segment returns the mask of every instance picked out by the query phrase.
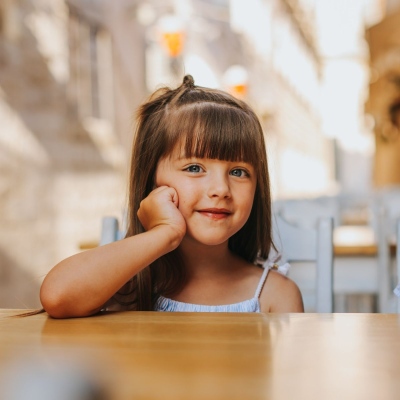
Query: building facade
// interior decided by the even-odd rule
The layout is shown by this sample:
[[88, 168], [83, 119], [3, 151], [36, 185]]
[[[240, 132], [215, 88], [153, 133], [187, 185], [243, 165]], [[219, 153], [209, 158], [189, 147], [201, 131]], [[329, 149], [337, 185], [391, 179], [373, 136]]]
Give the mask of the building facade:
[[[142, 98], [140, 68], [136, 68], [135, 79], [123, 79], [133, 66], [127, 64], [115, 43], [124, 20], [118, 25], [111, 18], [118, 18], [118, 9], [109, 14], [99, 1], [97, 9], [60, 0], [48, 1], [8, 0], [0, 3], [0, 112], [2, 124], [0, 135], [0, 307], [39, 307], [39, 287], [44, 275], [61, 259], [79, 251], [82, 243], [88, 240], [97, 241], [100, 233], [100, 217], [105, 214], [122, 215], [125, 205], [126, 172], [132, 129], [131, 119], [134, 108]], [[131, 63], [140, 63], [140, 52]]]

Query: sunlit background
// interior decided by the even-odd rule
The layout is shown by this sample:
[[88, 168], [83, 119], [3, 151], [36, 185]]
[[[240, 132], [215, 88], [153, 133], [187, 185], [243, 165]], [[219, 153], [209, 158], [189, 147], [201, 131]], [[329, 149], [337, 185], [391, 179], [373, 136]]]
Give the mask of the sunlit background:
[[350, 218], [365, 218], [365, 205], [370, 195], [383, 187], [400, 184], [399, 106], [400, 102], [400, 1], [378, 0], [36, 0], [1, 0], [0, 9], [0, 307], [31, 308], [39, 306], [38, 289], [45, 273], [61, 259], [98, 243], [101, 217], [112, 214], [122, 219], [126, 209], [127, 174], [136, 108], [155, 89], [164, 85], [178, 85], [184, 74], [192, 74], [196, 84], [224, 89], [248, 102], [258, 114], [265, 133], [274, 201], [353, 195], [365, 200]]

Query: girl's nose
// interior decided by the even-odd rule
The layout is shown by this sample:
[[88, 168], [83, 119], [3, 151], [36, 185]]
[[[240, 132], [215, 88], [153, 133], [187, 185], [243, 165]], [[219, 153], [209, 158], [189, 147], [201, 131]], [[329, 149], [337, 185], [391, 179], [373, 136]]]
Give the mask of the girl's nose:
[[217, 175], [210, 178], [208, 190], [208, 196], [211, 197], [216, 197], [227, 198], [231, 197], [231, 195], [229, 183], [227, 176]]

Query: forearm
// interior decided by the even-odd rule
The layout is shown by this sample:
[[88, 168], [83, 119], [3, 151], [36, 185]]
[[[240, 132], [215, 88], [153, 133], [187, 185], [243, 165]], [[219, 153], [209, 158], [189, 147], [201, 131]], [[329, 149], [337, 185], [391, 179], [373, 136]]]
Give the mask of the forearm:
[[130, 279], [153, 261], [177, 247], [179, 241], [165, 229], [157, 228], [150, 231], [78, 254], [64, 260], [55, 266], [48, 274], [43, 282], [40, 293], [41, 302], [46, 311], [55, 318], [62, 318], [86, 316], [94, 314]]

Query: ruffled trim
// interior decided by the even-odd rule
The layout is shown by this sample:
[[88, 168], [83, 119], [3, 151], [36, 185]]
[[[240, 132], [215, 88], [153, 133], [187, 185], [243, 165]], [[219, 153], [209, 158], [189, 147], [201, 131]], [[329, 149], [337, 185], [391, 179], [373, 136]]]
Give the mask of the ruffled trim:
[[287, 262], [281, 265], [276, 264], [278, 263], [271, 262], [270, 263], [266, 263], [266, 267], [276, 271], [286, 276], [288, 274], [289, 270], [291, 267], [292, 266], [288, 263]]
[[157, 301], [155, 307], [155, 311], [172, 312], [260, 312], [260, 306], [258, 298], [254, 298], [237, 303], [225, 305], [217, 305], [215, 306], [194, 304], [181, 302], [160, 296]]

